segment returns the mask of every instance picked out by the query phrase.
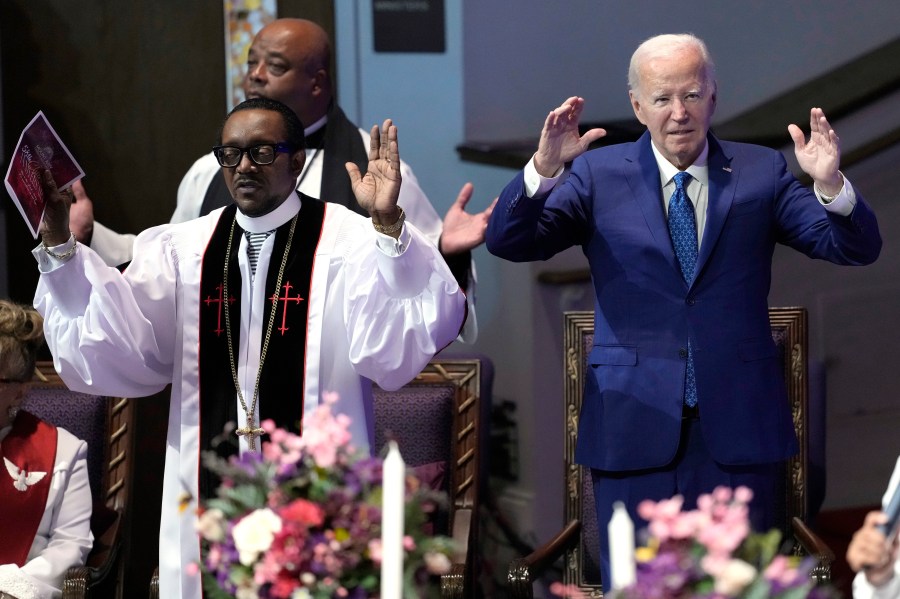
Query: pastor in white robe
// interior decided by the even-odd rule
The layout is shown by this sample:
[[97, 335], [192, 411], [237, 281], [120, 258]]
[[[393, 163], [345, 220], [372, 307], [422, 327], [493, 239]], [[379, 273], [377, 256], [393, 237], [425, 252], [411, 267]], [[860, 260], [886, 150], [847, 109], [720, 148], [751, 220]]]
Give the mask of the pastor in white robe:
[[[172, 384], [160, 535], [160, 597], [201, 598], [201, 577], [187, 573], [184, 565], [200, 560], [194, 509], [179, 511], [178, 498], [185, 492], [198, 497], [199, 430], [198, 317], [201, 307], [200, 278], [203, 254], [222, 211], [218, 211], [186, 223], [157, 226], [140, 234], [135, 241], [133, 259], [124, 274], [106, 265], [98, 255], [80, 244], [71, 259], [60, 263], [39, 246], [34, 251], [41, 273], [34, 304], [44, 317], [45, 334], [58, 373], [72, 390], [126, 397], [148, 396]], [[466, 299], [435, 246], [407, 222], [398, 240], [375, 232], [370, 221], [336, 204], [325, 204], [325, 218], [314, 258], [308, 312], [304, 412], [313, 410], [324, 392], [337, 392], [340, 398], [335, 410], [351, 416], [354, 445], [368, 450], [372, 440], [371, 380], [388, 390], [398, 388], [416, 376], [435, 354], [455, 339], [464, 321]], [[265, 316], [264, 280], [272, 253], [275, 235], [270, 235], [261, 249], [255, 282], [251, 280], [244, 235], [238, 252], [242, 281], [240, 339], [236, 364], [244, 398], [250, 406], [258, 366]], [[237, 214], [237, 223], [247, 232], [269, 231], [289, 221], [299, 211], [301, 198], [294, 193], [274, 211], [256, 219]], [[238, 427], [247, 424], [240, 407]], [[241, 438], [241, 449], [247, 449], [247, 438]], [[65, 253], [65, 244], [55, 251]]]

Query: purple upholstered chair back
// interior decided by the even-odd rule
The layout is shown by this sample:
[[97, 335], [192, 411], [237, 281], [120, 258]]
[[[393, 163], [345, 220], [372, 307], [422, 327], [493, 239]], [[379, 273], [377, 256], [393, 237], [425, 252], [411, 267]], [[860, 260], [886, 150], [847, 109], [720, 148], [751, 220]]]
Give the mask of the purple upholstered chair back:
[[38, 368], [46, 381], [33, 380], [22, 407], [52, 424], [64, 428], [77, 437], [87, 442], [89, 479], [95, 504], [100, 503], [114, 510], [122, 511], [126, 505], [130, 476], [132, 445], [133, 413], [131, 401], [125, 399], [81, 393], [69, 390], [55, 372], [51, 362], [38, 362]]
[[109, 398], [73, 392], [65, 388], [37, 385], [30, 390], [22, 407], [37, 416], [53, 425], [64, 428], [78, 438], [87, 442], [88, 450], [88, 468], [91, 491], [95, 500], [101, 496], [105, 461], [104, 450], [106, 445], [108, 408]]
[[395, 440], [407, 465], [413, 467], [424, 484], [447, 493], [449, 501], [449, 513], [445, 519], [441, 513], [434, 522], [435, 530], [452, 536], [459, 546], [450, 571], [441, 578], [441, 597], [475, 597], [477, 586], [474, 581], [478, 571], [478, 532], [479, 496], [486, 487], [488, 429], [493, 368], [487, 356], [470, 354], [454, 356], [441, 354], [430, 362], [415, 379], [397, 391], [387, 392], [373, 385], [374, 407], [375, 451], [380, 452], [389, 438]]
[[[451, 493], [451, 498], [466, 496], [463, 505], [474, 505], [478, 488], [486, 484], [488, 470], [486, 450], [491, 399], [490, 395], [493, 379], [493, 365], [489, 358], [481, 354], [468, 353], [464, 354], [440, 354], [412, 381], [400, 389], [390, 392], [373, 385], [374, 403], [375, 454], [381, 452], [389, 439], [396, 440], [406, 465], [414, 467], [426, 467], [445, 462], [447, 475], [442, 488]], [[450, 486], [452, 480], [456, 487], [455, 492]]]
[[392, 439], [396, 441], [407, 466], [421, 466], [432, 463], [450, 461], [454, 411], [456, 398], [455, 387], [451, 384], [418, 384], [414, 382], [396, 391], [390, 392], [375, 388], [375, 453], [382, 452], [387, 441]]

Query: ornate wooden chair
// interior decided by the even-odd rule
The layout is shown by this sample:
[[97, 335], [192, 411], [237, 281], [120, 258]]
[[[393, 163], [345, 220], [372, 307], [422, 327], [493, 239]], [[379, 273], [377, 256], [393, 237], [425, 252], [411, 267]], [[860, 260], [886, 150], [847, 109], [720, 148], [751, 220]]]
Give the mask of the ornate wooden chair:
[[[563, 557], [563, 583], [578, 586], [587, 597], [602, 597], [599, 562], [599, 527], [594, 508], [593, 490], [590, 471], [574, 463], [574, 452], [588, 356], [593, 346], [593, 311], [565, 312], [564, 344], [565, 348], [565, 526], [559, 534], [529, 555], [511, 562], [508, 574], [510, 596], [516, 598], [533, 598], [533, 583], [542, 571]], [[783, 502], [779, 507], [783, 534], [795, 538], [794, 553], [804, 552], [815, 557], [818, 563], [811, 575], [817, 580], [828, 580], [834, 555], [823, 542], [816, 537], [804, 523], [808, 512], [807, 475], [808, 430], [806, 424], [809, 399], [807, 375], [808, 363], [807, 316], [805, 308], [769, 308], [769, 314], [773, 338], [781, 352], [795, 428], [801, 450], [786, 466]]]
[[90, 395], [69, 391], [55, 372], [51, 362], [40, 362], [37, 367], [42, 379], [33, 382], [23, 405], [28, 410], [55, 425], [63, 427], [88, 443], [88, 469], [93, 501], [91, 528], [94, 535], [94, 545], [84, 566], [70, 568], [65, 576], [62, 599], [121, 597], [124, 565], [120, 549], [122, 544], [124, 520], [129, 497], [133, 443], [132, 439], [133, 417], [130, 401], [124, 399]]
[[443, 357], [439, 355], [411, 382], [397, 391], [388, 392], [374, 386], [375, 451], [381, 450], [388, 438], [396, 440], [407, 466], [445, 474], [435, 486], [447, 492], [450, 504], [446, 530], [437, 531], [453, 536], [459, 548], [450, 573], [441, 578], [441, 596], [447, 598], [475, 597], [477, 589], [475, 578], [478, 572], [478, 517], [479, 497], [484, 491], [487, 478], [486, 446], [493, 367], [486, 357]]

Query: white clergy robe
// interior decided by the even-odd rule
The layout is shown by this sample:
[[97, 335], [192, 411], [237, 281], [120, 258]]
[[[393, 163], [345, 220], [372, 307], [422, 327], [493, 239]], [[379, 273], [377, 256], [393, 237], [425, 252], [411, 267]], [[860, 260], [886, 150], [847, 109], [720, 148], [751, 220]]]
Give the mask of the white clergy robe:
[[[185, 565], [200, 559], [194, 509], [178, 509], [178, 499], [185, 491], [197, 498], [199, 451], [199, 435], [198, 318], [201, 309], [200, 276], [204, 251], [222, 210], [190, 222], [158, 226], [141, 233], [135, 241], [133, 260], [123, 275], [81, 244], [72, 258], [60, 264], [39, 247], [34, 252], [42, 272], [33, 304], [45, 317], [45, 333], [58, 373], [71, 389], [97, 394], [130, 397], [152, 395], [172, 383], [160, 534], [160, 597], [200, 598], [201, 577], [187, 574]], [[313, 409], [324, 392], [337, 392], [340, 399], [335, 409], [351, 417], [354, 445], [368, 450], [372, 437], [371, 379], [387, 390], [397, 388], [414, 378], [437, 352], [456, 338], [464, 319], [466, 299], [436, 248], [409, 223], [401, 237], [408, 242], [393, 256], [377, 246], [395, 240], [376, 234], [370, 221], [338, 205], [326, 204], [322, 234], [315, 252], [308, 312], [304, 410]], [[246, 404], [251, 404], [265, 312], [262, 288], [271, 256], [272, 239], [263, 244], [253, 285], [246, 255], [246, 239], [242, 237], [239, 258], [242, 280], [240, 345], [236, 362]], [[268, 231], [290, 220], [299, 210], [300, 198], [293, 193], [277, 210], [256, 220], [238, 214], [238, 224], [250, 231]]]

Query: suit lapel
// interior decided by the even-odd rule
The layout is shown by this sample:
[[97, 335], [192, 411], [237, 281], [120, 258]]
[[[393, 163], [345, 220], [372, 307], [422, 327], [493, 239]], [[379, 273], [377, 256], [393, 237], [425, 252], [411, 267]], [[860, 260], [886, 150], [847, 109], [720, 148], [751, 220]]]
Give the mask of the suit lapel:
[[625, 176], [633, 197], [638, 204], [658, 249], [681, 278], [680, 270], [671, 240], [663, 206], [659, 169], [651, 147], [649, 133], [645, 132], [625, 155]]
[[694, 280], [696, 281], [708, 261], [721, 234], [729, 212], [734, 199], [739, 173], [731, 164], [732, 158], [726, 155], [717, 139], [711, 133], [708, 137], [709, 143], [708, 163], [709, 171], [709, 184], [707, 218], [704, 233], [696, 266]]

